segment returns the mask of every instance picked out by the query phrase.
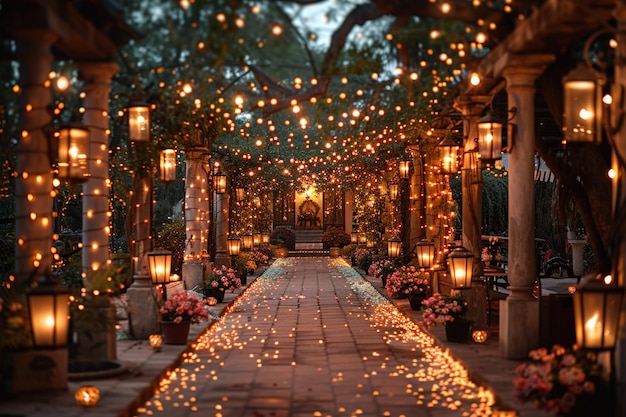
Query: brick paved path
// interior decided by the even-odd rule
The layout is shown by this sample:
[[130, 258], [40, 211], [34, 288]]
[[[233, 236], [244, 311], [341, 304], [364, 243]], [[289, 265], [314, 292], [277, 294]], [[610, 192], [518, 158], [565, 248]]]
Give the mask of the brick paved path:
[[183, 365], [162, 382], [160, 391], [141, 408], [137, 415], [242, 417], [359, 416], [480, 416], [493, 414], [493, 397], [491, 392], [468, 381], [466, 370], [398, 311], [343, 261], [326, 258], [279, 259], [226, 310], [222, 319], [200, 337], [194, 351], [187, 355]]

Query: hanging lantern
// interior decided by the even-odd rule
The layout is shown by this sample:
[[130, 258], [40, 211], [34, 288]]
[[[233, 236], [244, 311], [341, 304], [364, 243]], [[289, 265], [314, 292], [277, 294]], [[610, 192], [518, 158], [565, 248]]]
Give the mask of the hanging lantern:
[[459, 146], [453, 138], [449, 132], [443, 140], [438, 143], [437, 147], [439, 148], [441, 157], [441, 172], [444, 174], [448, 174], [450, 175], [458, 173], [459, 165]]
[[176, 180], [176, 149], [165, 149], [160, 152], [160, 182], [167, 185]]
[[252, 249], [253, 245], [253, 235], [248, 233], [243, 235], [242, 244], [244, 250], [248, 250]]
[[387, 248], [389, 257], [396, 257], [400, 256], [402, 248], [402, 242], [400, 239], [396, 238], [393, 238], [389, 239], [387, 243], [388, 243]]
[[471, 287], [471, 283], [474, 257], [472, 253], [463, 247], [461, 247], [452, 251], [448, 256], [449, 270], [451, 277], [453, 287], [457, 289], [462, 288], [467, 288]]
[[67, 345], [68, 332], [69, 326], [69, 304], [70, 290], [66, 287], [58, 283], [46, 274], [38, 281], [37, 285], [27, 292], [27, 297], [28, 311], [33, 339], [34, 348], [52, 348], [63, 347]]
[[83, 385], [77, 389], [74, 395], [75, 400], [77, 404], [86, 407], [91, 407], [97, 405], [100, 399], [100, 392], [98, 388], [92, 385]]
[[399, 177], [402, 179], [408, 179], [410, 175], [411, 160], [409, 159], [403, 159], [399, 161], [399, 166], [398, 164], [399, 170]]
[[158, 250], [151, 251], [147, 253], [150, 274], [152, 283], [156, 285], [162, 284], [166, 284], [170, 282], [172, 254], [169, 250], [157, 249]]
[[393, 183], [389, 185], [389, 195], [391, 200], [396, 200], [398, 196], [399, 188], [398, 184], [394, 183]]
[[79, 182], [87, 181], [89, 175], [88, 170], [88, 159], [90, 132], [85, 126], [78, 122], [74, 122], [62, 127], [58, 133], [58, 178]]
[[228, 241], [228, 245], [229, 255], [231, 256], [238, 256], [240, 252], [241, 246], [241, 239], [236, 236], [230, 235], [227, 240]]
[[235, 193], [236, 201], [239, 202], [243, 201], [245, 199], [245, 195], [246, 193], [245, 189], [241, 187], [237, 187], [235, 191]]
[[491, 163], [502, 158], [502, 137], [503, 125], [502, 121], [494, 117], [490, 111], [488, 114], [478, 120], [478, 150], [481, 159], [487, 163]]
[[150, 108], [148, 104], [139, 100], [133, 99], [128, 106], [128, 122], [129, 140], [136, 142], [148, 142], [150, 133]]
[[618, 335], [620, 314], [624, 292], [622, 288], [612, 285], [607, 285], [602, 280], [590, 279], [580, 286], [573, 296], [576, 337], [577, 344], [581, 347], [587, 349], [601, 350], [614, 349]]
[[421, 241], [417, 243], [416, 247], [417, 261], [419, 268], [426, 269], [430, 268], [433, 263], [435, 251], [435, 243], [426, 239], [422, 239]]
[[260, 231], [256, 231], [254, 232], [253, 233], [253, 246], [260, 246], [261, 242], [261, 235]]
[[265, 231], [261, 233], [261, 243], [265, 245], [270, 243], [270, 233], [266, 231]]
[[564, 140], [571, 142], [577, 142], [600, 143], [602, 136], [602, 90], [605, 79], [591, 68], [581, 62], [571, 71], [563, 77], [563, 88], [564, 110], [563, 124]]
[[218, 171], [214, 176], [214, 190], [216, 194], [225, 194], [226, 192], [226, 174], [225, 174], [220, 171]]

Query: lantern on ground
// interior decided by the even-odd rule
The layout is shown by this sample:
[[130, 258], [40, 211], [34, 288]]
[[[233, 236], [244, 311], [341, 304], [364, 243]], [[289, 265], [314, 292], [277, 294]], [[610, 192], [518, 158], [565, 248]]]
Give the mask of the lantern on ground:
[[160, 182], [167, 185], [176, 180], [176, 149], [165, 149], [160, 152]]
[[444, 174], [457, 174], [459, 167], [459, 146], [453, 138], [450, 133], [447, 133], [443, 140], [438, 143], [437, 147], [439, 148], [441, 157], [441, 172]]
[[392, 238], [390, 239], [389, 239], [387, 243], [388, 243], [387, 248], [389, 257], [396, 257], [400, 256], [402, 247], [402, 241], [398, 238]]
[[157, 249], [158, 250], [151, 251], [147, 253], [150, 274], [152, 283], [156, 285], [162, 284], [166, 284], [170, 282], [172, 254], [169, 250]]
[[472, 338], [475, 342], [480, 344], [485, 343], [488, 337], [488, 333], [486, 330], [482, 329], [477, 329], [472, 332]]
[[241, 246], [241, 240], [239, 237], [235, 236], [229, 236], [227, 240], [228, 242], [228, 247], [229, 255], [232, 256], [238, 256], [240, 252]]
[[433, 264], [435, 251], [435, 243], [426, 239], [423, 239], [417, 243], [416, 247], [417, 261], [419, 268], [426, 269], [430, 268]]
[[135, 99], [134, 98], [128, 106], [128, 120], [129, 140], [136, 142], [148, 142], [150, 133], [150, 109], [148, 104], [142, 101]]
[[449, 270], [453, 287], [457, 289], [471, 287], [471, 283], [474, 257], [472, 253], [463, 247], [459, 247], [451, 252], [448, 257]]
[[623, 289], [613, 285], [607, 285], [602, 280], [592, 279], [583, 284], [573, 295], [576, 336], [577, 343], [581, 348], [596, 350], [614, 349], [618, 334], [620, 313], [623, 297]]
[[411, 161], [408, 159], [403, 159], [399, 161], [398, 169], [399, 167], [399, 177], [403, 179], [408, 179], [410, 175], [410, 167]]
[[260, 231], [256, 231], [254, 232], [253, 233], [253, 246], [260, 246], [261, 242], [261, 233]]
[[75, 400], [77, 404], [86, 407], [92, 407], [97, 405], [100, 399], [100, 392], [98, 388], [92, 385], [83, 385], [77, 389], [74, 395]]
[[218, 171], [214, 176], [214, 190], [216, 194], [225, 194], [226, 192], [226, 174], [220, 171]]
[[68, 331], [69, 327], [69, 304], [70, 290], [66, 287], [58, 283], [49, 276], [45, 275], [38, 282], [36, 286], [30, 289], [27, 293], [27, 297], [28, 311], [33, 339], [34, 348], [55, 348], [67, 346]]
[[151, 347], [153, 351], [157, 352], [161, 350], [161, 347], [163, 342], [163, 338], [161, 334], [151, 334], [148, 339], [149, 341], [150, 347]]
[[253, 245], [253, 235], [248, 233], [243, 235], [242, 244], [244, 250], [248, 250], [252, 249]]
[[396, 200], [398, 196], [399, 189], [398, 184], [394, 183], [393, 183], [389, 185], [389, 195], [391, 200]]
[[266, 231], [265, 231], [261, 233], [261, 243], [265, 245], [269, 244], [270, 242], [270, 233]]
[[89, 175], [88, 170], [88, 159], [90, 132], [85, 126], [78, 122], [74, 122], [62, 127], [58, 133], [58, 178], [76, 182], [83, 182], [87, 180]]
[[579, 63], [575, 68], [563, 77], [563, 93], [564, 105], [563, 124], [564, 140], [571, 142], [577, 142], [600, 143], [602, 135], [602, 88], [604, 84], [603, 77], [585, 64]]
[[495, 117], [490, 111], [487, 115], [478, 120], [478, 151], [481, 159], [487, 163], [491, 163], [502, 158], [502, 140], [503, 122]]

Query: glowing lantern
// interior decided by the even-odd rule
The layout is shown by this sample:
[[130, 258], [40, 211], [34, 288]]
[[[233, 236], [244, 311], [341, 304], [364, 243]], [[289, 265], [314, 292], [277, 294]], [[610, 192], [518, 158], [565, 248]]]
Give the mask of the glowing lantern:
[[368, 241], [367, 235], [365, 232], [361, 232], [358, 234], [358, 238], [359, 244], [366, 244]]
[[475, 330], [472, 332], [472, 336], [473, 340], [477, 343], [485, 343], [488, 337], [488, 333], [486, 330], [480, 329], [479, 330]]
[[416, 246], [417, 262], [419, 267], [425, 269], [430, 268], [433, 263], [435, 251], [435, 246], [434, 242], [424, 239], [422, 239]]
[[600, 143], [602, 135], [602, 89], [604, 81], [601, 75], [582, 63], [580, 63], [563, 78], [563, 97], [564, 101], [563, 130], [565, 140], [572, 142]]
[[359, 240], [359, 235], [358, 231], [354, 230], [351, 233], [351, 243], [354, 244], [358, 244]]
[[443, 140], [439, 142], [437, 146], [440, 150], [441, 154], [441, 170], [443, 174], [457, 174], [459, 167], [459, 160], [458, 156], [459, 150], [459, 146], [452, 137], [451, 134], [447, 134]]
[[220, 171], [218, 171], [214, 176], [214, 190], [216, 194], [225, 194], [226, 192], [226, 174], [225, 174]]
[[131, 101], [128, 107], [128, 121], [129, 137], [131, 141], [138, 142], [148, 142], [150, 133], [150, 109], [147, 103], [135, 99]]
[[583, 348], [588, 349], [600, 350], [613, 349], [617, 340], [620, 314], [623, 297], [623, 289], [613, 285], [607, 285], [602, 280], [592, 279], [582, 285], [573, 295], [576, 336], [577, 344]]
[[207, 297], [205, 301], [206, 301], [206, 304], [210, 306], [214, 306], [217, 305], [217, 299], [213, 297]]
[[92, 385], [84, 385], [77, 389], [74, 395], [74, 397], [77, 403], [78, 404], [84, 407], [92, 407], [98, 404], [100, 397], [100, 392], [98, 388]]
[[162, 284], [166, 284], [170, 282], [172, 254], [169, 250], [157, 249], [159, 250], [152, 251], [147, 254], [151, 279], [153, 284], [157, 285]]
[[232, 256], [238, 256], [240, 252], [241, 246], [241, 239], [235, 236], [229, 236], [227, 240], [228, 241], [228, 245], [229, 255]]
[[264, 244], [269, 244], [270, 242], [270, 233], [266, 231], [265, 231], [261, 233], [261, 243]]
[[252, 249], [253, 245], [253, 235], [248, 233], [243, 235], [242, 244], [244, 250], [248, 250]]
[[157, 352], [161, 350], [161, 347], [163, 342], [163, 338], [161, 334], [151, 334], [148, 339], [151, 347], [153, 351]]
[[236, 201], [240, 202], [244, 200], [246, 192], [244, 188], [238, 187], [237, 187], [235, 191]]
[[400, 178], [404, 179], [408, 179], [410, 175], [410, 173], [411, 161], [408, 159], [404, 159], [399, 161], [399, 174]]
[[253, 245], [256, 246], [260, 246], [261, 242], [261, 235], [260, 231], [257, 231], [253, 232]]
[[491, 163], [502, 158], [502, 137], [503, 123], [494, 117], [491, 112], [478, 121], [478, 150], [481, 159], [487, 163]]
[[474, 257], [472, 253], [463, 247], [461, 247], [452, 251], [448, 256], [449, 269], [454, 289], [455, 288], [467, 288], [471, 287], [471, 283], [473, 266]]
[[398, 196], [399, 189], [398, 184], [397, 184], [394, 183], [389, 185], [389, 195], [391, 200], [396, 200]]
[[63, 347], [67, 345], [68, 332], [69, 326], [69, 304], [70, 290], [66, 287], [59, 284], [50, 277], [45, 275], [38, 281], [37, 285], [27, 292], [28, 314], [29, 314], [34, 347], [37, 348], [52, 348]]
[[388, 256], [391, 257], [396, 257], [400, 256], [402, 247], [402, 242], [400, 239], [396, 238], [392, 238], [388, 240], [387, 250], [388, 248]]
[[62, 127], [59, 132], [58, 151], [58, 177], [64, 179], [78, 182], [82, 182], [88, 180], [88, 159], [90, 132], [86, 127], [79, 123], [74, 122]]
[[176, 180], [176, 149], [165, 149], [160, 152], [160, 182], [167, 185]]

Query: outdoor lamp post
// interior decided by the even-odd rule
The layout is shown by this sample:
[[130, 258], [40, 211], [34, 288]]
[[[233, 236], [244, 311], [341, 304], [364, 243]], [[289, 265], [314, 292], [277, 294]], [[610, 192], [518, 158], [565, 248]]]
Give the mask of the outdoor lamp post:
[[473, 267], [474, 257], [472, 253], [463, 247], [461, 247], [452, 251], [448, 256], [449, 269], [453, 286], [456, 289], [471, 287], [471, 283]]
[[478, 120], [477, 126], [478, 128], [478, 150], [481, 159], [487, 163], [491, 163], [502, 158], [502, 138], [503, 122], [495, 117], [490, 111], [487, 115]]
[[623, 299], [623, 289], [614, 285], [607, 285], [602, 280], [592, 279], [583, 284], [573, 295], [575, 327], [577, 344], [583, 348], [594, 350], [609, 350], [614, 348], [617, 340], [621, 307]]
[[72, 122], [60, 128], [58, 135], [58, 178], [76, 182], [83, 182], [87, 180], [89, 175], [88, 170], [88, 160], [90, 132], [83, 124], [76, 122]]
[[390, 239], [389, 239], [387, 243], [388, 243], [387, 248], [389, 257], [396, 257], [400, 256], [402, 247], [402, 241], [398, 238], [392, 238]]
[[459, 167], [459, 160], [458, 156], [459, 150], [459, 146], [452, 137], [452, 135], [448, 132], [442, 141], [439, 142], [437, 146], [440, 150], [441, 154], [441, 170], [443, 174], [457, 174]]
[[228, 237], [228, 247], [229, 255], [232, 256], [238, 256], [240, 252], [241, 246], [241, 239], [236, 236], [232, 235]]
[[158, 250], [151, 251], [147, 253], [150, 274], [152, 283], [156, 285], [162, 284], [164, 285], [170, 282], [172, 254], [169, 250], [157, 249]]
[[254, 232], [253, 233], [253, 246], [260, 246], [261, 242], [261, 233], [260, 231], [256, 231]]
[[165, 149], [160, 152], [160, 182], [167, 186], [172, 182], [176, 180], [176, 149]]
[[149, 142], [150, 126], [150, 109], [148, 104], [142, 101], [136, 99], [132, 99], [128, 106], [129, 140], [136, 142]]
[[249, 233], [243, 235], [242, 244], [244, 250], [248, 250], [252, 249], [253, 245], [253, 235]]
[[216, 194], [225, 194], [226, 192], [227, 183], [226, 178], [226, 174], [220, 171], [218, 171], [214, 176], [214, 190]]
[[66, 287], [53, 280], [49, 275], [44, 275], [38, 282], [36, 286], [30, 289], [27, 293], [27, 299], [28, 311], [33, 339], [33, 344], [35, 348], [57, 348], [66, 346], [67, 344], [69, 325], [69, 308], [70, 290]]
[[435, 251], [435, 243], [426, 239], [422, 239], [421, 241], [417, 243], [416, 247], [417, 261], [419, 268], [426, 269], [430, 268], [433, 263]]
[[266, 245], [270, 243], [270, 233], [266, 231], [265, 231], [261, 233], [261, 243], [264, 245]]
[[410, 159], [403, 159], [399, 161], [399, 166], [398, 164], [399, 170], [399, 175], [401, 179], [408, 179], [410, 175], [410, 163], [411, 163]]
[[564, 137], [566, 141], [577, 142], [600, 143], [602, 136], [602, 88], [604, 84], [604, 80], [602, 76], [591, 68], [581, 62], [571, 71], [563, 77], [563, 96], [564, 102], [563, 125]]

